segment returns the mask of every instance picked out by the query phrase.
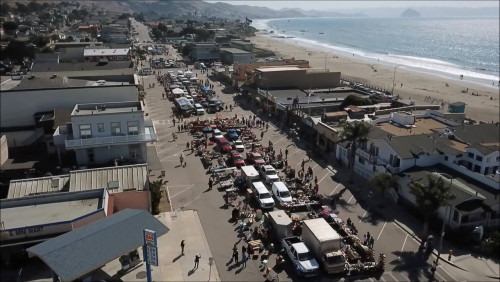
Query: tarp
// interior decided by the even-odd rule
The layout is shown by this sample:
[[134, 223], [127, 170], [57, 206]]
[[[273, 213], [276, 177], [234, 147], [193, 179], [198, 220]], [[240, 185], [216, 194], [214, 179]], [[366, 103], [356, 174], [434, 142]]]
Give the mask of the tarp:
[[179, 88], [176, 88], [172, 90], [173, 95], [174, 94], [178, 94], [180, 95], [184, 93], [184, 92], [183, 90]]
[[169, 86], [171, 90], [172, 89], [179, 88], [179, 85], [175, 84], [173, 84]]
[[208, 126], [205, 127], [201, 130], [204, 132], [211, 132], [212, 131], [212, 127]]
[[211, 91], [211, 88], [207, 87], [202, 87], [201, 90], [206, 92]]

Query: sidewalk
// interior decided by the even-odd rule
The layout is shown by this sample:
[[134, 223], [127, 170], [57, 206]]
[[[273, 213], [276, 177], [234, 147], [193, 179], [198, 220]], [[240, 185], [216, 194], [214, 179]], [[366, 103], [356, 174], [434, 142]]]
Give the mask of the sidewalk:
[[[419, 242], [420, 240], [419, 234], [423, 227], [423, 223], [404, 210], [404, 208], [395, 204], [388, 199], [385, 200], [383, 209], [379, 205], [382, 201], [380, 194], [376, 192], [374, 188], [369, 188], [365, 189], [361, 187], [371, 187], [371, 184], [365, 180], [355, 177], [353, 184], [347, 184], [349, 190], [354, 194], [357, 199], [361, 199], [364, 203], [363, 205], [369, 206], [382, 214], [387, 220], [391, 220], [403, 230]], [[476, 256], [451, 244], [443, 239], [443, 245], [442, 252], [440, 256], [440, 264], [444, 263], [471, 273], [494, 278], [500, 277], [500, 269], [498, 263], [492, 260]], [[337, 167], [339, 178], [342, 178], [342, 183], [348, 183], [350, 171], [346, 167], [339, 168]], [[428, 234], [432, 234], [437, 238], [436, 245], [439, 241], [439, 236], [430, 229]], [[454, 252], [449, 262], [448, 260], [448, 253], [450, 249]], [[434, 257], [437, 256], [437, 249], [437, 244], [434, 253]], [[368, 191], [373, 191], [372, 196], [368, 196]]]

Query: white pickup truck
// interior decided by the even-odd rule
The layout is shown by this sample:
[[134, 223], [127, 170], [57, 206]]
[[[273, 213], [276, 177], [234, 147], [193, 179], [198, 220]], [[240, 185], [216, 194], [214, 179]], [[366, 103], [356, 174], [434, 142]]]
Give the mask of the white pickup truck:
[[261, 176], [265, 182], [267, 184], [271, 185], [275, 182], [280, 180], [274, 167], [270, 165], [263, 165], [259, 170]]
[[282, 244], [288, 256], [292, 262], [295, 268], [297, 275], [304, 277], [313, 277], [319, 275], [319, 265], [313, 255], [309, 250], [305, 244], [298, 237], [295, 236], [291, 237], [287, 237], [282, 240]]

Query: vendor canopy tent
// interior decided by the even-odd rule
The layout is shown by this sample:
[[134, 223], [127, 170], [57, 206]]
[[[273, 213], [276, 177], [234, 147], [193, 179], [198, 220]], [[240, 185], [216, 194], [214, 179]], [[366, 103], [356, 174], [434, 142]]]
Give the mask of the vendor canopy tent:
[[179, 85], [175, 84], [173, 84], [168, 87], [171, 89], [179, 88]]
[[191, 77], [193, 74], [193, 72], [189, 71], [187, 71], [183, 74], [187, 77]]
[[207, 91], [211, 91], [211, 88], [207, 87], [202, 87], [201, 90], [207, 92]]
[[158, 237], [168, 233], [168, 228], [152, 215], [148, 212], [143, 210], [126, 209], [107, 217], [99, 220], [64, 234], [27, 249], [29, 255], [38, 257], [52, 269], [62, 281], [72, 281], [81, 277], [101, 267], [107, 263], [143, 245], [143, 230], [148, 229], [156, 231]]
[[172, 90], [173, 95], [174, 94], [178, 94], [180, 95], [184, 93], [184, 92], [183, 90], [179, 88], [176, 88]]
[[176, 100], [177, 103], [182, 110], [192, 110], [193, 108], [193, 106], [190, 101], [184, 98], [180, 98]]

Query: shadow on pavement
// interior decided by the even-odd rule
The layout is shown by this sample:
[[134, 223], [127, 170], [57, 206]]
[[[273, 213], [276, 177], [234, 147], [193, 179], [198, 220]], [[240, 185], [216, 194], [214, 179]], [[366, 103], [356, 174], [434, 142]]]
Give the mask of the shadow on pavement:
[[393, 271], [398, 272], [406, 272], [410, 281], [420, 281], [420, 277], [424, 270], [428, 268], [427, 262], [422, 259], [417, 253], [410, 251], [394, 251], [393, 254], [399, 257], [399, 259], [396, 259], [388, 263], [394, 266]]

